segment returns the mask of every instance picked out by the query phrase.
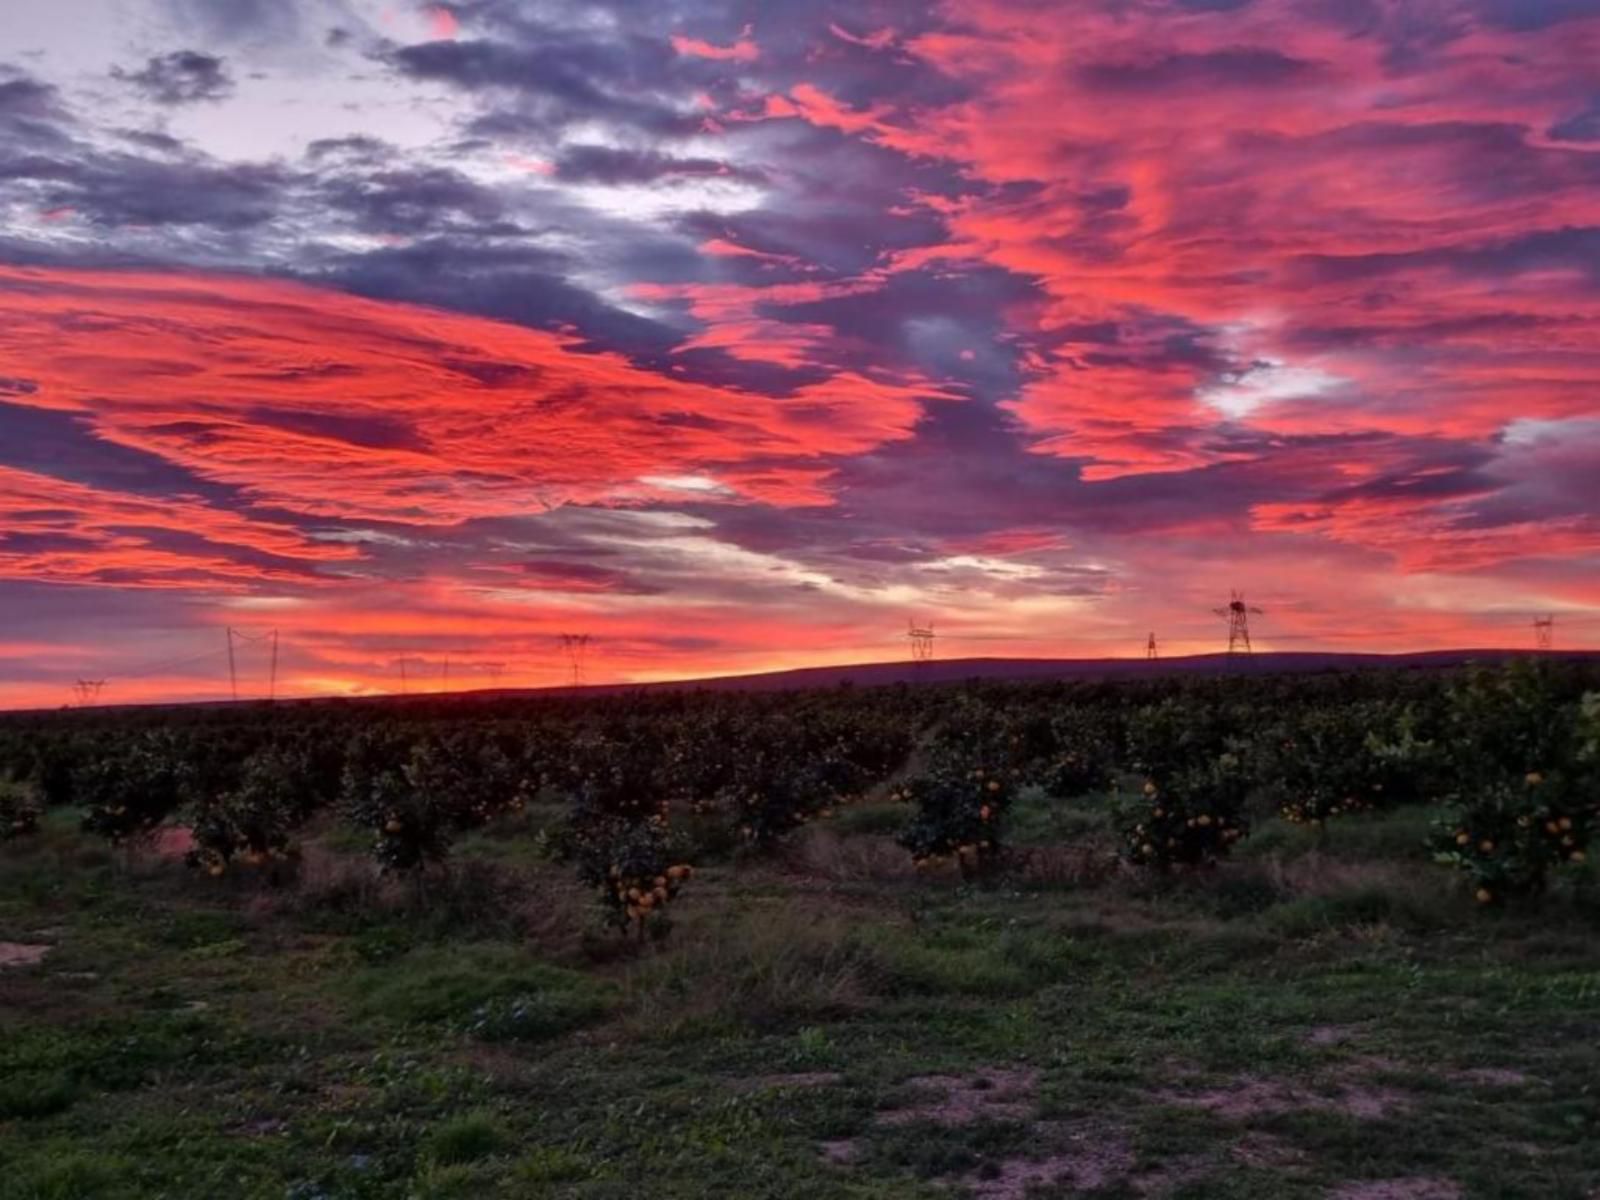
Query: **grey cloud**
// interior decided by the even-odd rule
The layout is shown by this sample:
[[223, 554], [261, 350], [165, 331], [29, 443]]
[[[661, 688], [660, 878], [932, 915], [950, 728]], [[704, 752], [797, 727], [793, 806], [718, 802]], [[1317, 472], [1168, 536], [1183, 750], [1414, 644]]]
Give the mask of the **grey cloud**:
[[156, 103], [171, 106], [222, 99], [233, 92], [234, 83], [222, 59], [192, 50], [182, 50], [150, 58], [144, 67], [135, 73], [117, 69], [112, 74]]
[[717, 177], [755, 182], [765, 179], [762, 172], [710, 158], [681, 158], [653, 150], [627, 149], [596, 145], [576, 145], [566, 148], [555, 163], [556, 175], [563, 180], [609, 184], [643, 184], [676, 177]]

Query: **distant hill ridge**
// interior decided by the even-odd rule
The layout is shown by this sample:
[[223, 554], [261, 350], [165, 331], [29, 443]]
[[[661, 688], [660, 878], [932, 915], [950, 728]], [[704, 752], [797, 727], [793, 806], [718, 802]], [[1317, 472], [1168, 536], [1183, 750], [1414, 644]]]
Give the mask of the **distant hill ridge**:
[[[865, 687], [907, 684], [957, 683], [970, 680], [1013, 681], [1156, 679], [1166, 676], [1203, 675], [1262, 675], [1368, 669], [1442, 669], [1476, 663], [1492, 664], [1532, 657], [1569, 661], [1600, 662], [1600, 651], [1539, 652], [1484, 648], [1403, 653], [1263, 652], [1245, 655], [1218, 653], [1156, 659], [1110, 658], [1062, 659], [976, 657], [916, 663], [897, 661], [797, 668], [773, 672], [664, 681], [487, 689], [293, 698], [278, 701], [297, 704], [438, 700], [442, 698], [484, 699], [573, 695], [613, 695], [637, 692], [691, 691], [762, 692], [827, 688], [848, 685]], [[95, 706], [99, 711], [116, 708], [170, 708], [262, 703], [258, 700], [204, 701]]]
[[[987, 657], [940, 660], [916, 664], [900, 661], [797, 668], [782, 671], [648, 683], [587, 685], [581, 691], [611, 693], [644, 690], [686, 690], [769, 691], [832, 687], [843, 684], [878, 686], [899, 683], [949, 683], [975, 679], [1002, 681], [1156, 678], [1166, 675], [1270, 674], [1377, 668], [1404, 669], [1446, 668], [1474, 663], [1497, 663], [1534, 656], [1532, 652], [1503, 649], [1463, 649], [1393, 654], [1325, 652], [1266, 652], [1244, 655], [1221, 653], [1153, 659], [1122, 658], [1074, 659], [1001, 658]], [[1540, 652], [1538, 657], [1574, 661], [1600, 661], [1600, 651]], [[572, 692], [572, 687], [505, 689], [471, 694], [507, 695]]]

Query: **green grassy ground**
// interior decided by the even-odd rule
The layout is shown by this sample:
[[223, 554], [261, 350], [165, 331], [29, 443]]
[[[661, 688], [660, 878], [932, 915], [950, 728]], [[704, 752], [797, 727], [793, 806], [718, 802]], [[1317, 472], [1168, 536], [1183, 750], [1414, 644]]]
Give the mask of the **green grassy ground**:
[[914, 875], [890, 839], [897, 809], [861, 806], [807, 835], [786, 861], [706, 867], [686, 890], [670, 940], [631, 955], [588, 930], [587, 897], [535, 852], [540, 813], [474, 836], [459, 848], [452, 884], [435, 884], [422, 911], [376, 885], [338, 837], [313, 847], [294, 887], [192, 877], [179, 863], [124, 862], [53, 818], [39, 839], [0, 849], [0, 940], [52, 945], [42, 962], [0, 970], [0, 1190], [5, 1200], [96, 1197], [817, 1197], [1097, 1197], [1590, 1200], [1600, 1194], [1600, 922], [1568, 898], [1532, 912], [1480, 913], [1415, 849], [1427, 814], [1402, 813], [1341, 824], [1325, 846], [1289, 827], [1263, 829], [1238, 862], [1205, 877], [1156, 885], [1108, 870], [1093, 852], [1057, 849], [1102, 837], [1102, 811], [1034, 800], [1018, 813], [1018, 832], [1035, 850], [1013, 879], [990, 891]]

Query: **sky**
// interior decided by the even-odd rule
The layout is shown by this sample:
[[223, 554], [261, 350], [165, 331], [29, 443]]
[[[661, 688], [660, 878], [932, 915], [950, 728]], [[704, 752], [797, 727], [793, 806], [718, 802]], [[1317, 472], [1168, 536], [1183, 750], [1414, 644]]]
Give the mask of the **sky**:
[[1552, 614], [1557, 648], [1600, 647], [1600, 0], [601, 0], [58, 0], [8, 4], [0, 51], [0, 707], [70, 704], [76, 680], [105, 680], [100, 702], [551, 685], [571, 678], [561, 634], [588, 634], [588, 681], [655, 680], [906, 657], [908, 621], [933, 625], [938, 656], [1142, 656], [1152, 632], [1163, 656], [1225, 647], [1218, 607], [1245, 593], [1256, 649], [1385, 651], [1534, 644], [1533, 621]]

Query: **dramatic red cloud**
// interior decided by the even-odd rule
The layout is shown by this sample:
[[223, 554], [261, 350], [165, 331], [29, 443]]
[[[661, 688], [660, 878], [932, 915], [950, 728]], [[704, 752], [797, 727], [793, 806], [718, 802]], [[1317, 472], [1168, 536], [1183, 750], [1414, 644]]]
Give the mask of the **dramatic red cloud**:
[[722, 46], [705, 41], [678, 35], [671, 36], [671, 44], [676, 52], [681, 55], [721, 61], [754, 62], [760, 57], [760, 49], [756, 42], [750, 38], [748, 26], [743, 36], [732, 45]]
[[110, 584], [127, 587], [191, 588], [201, 584], [221, 591], [242, 591], [267, 580], [315, 583], [314, 566], [358, 558], [354, 548], [311, 541], [290, 526], [268, 520], [249, 520], [208, 507], [196, 498], [178, 496], [144, 497], [71, 483], [0, 466], [0, 577], [55, 583]]
[[[238, 278], [0, 269], [0, 361], [34, 386], [26, 404], [79, 414], [99, 438], [164, 458], [209, 481], [239, 486], [254, 501], [311, 516], [445, 526], [475, 517], [537, 512], [551, 503], [636, 503], [662, 494], [649, 478], [709, 475], [732, 498], [781, 505], [829, 503], [813, 461], [856, 454], [908, 435], [933, 389], [841, 372], [780, 398], [696, 384], [640, 369], [613, 353], [582, 353], [570, 338], [449, 312], [379, 303], [289, 284]], [[803, 336], [781, 347], [737, 346], [742, 353], [781, 361], [800, 352]]]
[[[1562, 418], [1592, 411], [1600, 369], [1600, 304], [1585, 268], [1550, 252], [1516, 251], [1514, 239], [1594, 222], [1600, 159], [1591, 148], [1522, 136], [1562, 116], [1562, 87], [1600, 48], [1600, 21], [1564, 23], [1519, 34], [1513, 55], [1504, 38], [1477, 30], [1441, 51], [1442, 67], [1409, 73], [1387, 61], [1389, 43], [1313, 22], [1282, 0], [1196, 13], [1180, 21], [1164, 11], [981, 1], [947, 6], [951, 27], [913, 40], [911, 52], [974, 88], [973, 99], [934, 111], [848, 110], [804, 84], [768, 101], [768, 111], [961, 163], [971, 175], [998, 185], [1042, 182], [1042, 186], [945, 203], [952, 237], [898, 257], [899, 270], [961, 260], [1004, 267], [1039, 279], [1052, 301], [1033, 315], [1041, 335], [1157, 314], [1192, 322], [1238, 362], [1270, 359], [1347, 382], [1371, 401], [1344, 415], [1338, 398], [1274, 412], [1294, 391], [1281, 389], [1245, 420], [1276, 431], [1353, 427], [1487, 437], [1516, 417]], [[1217, 416], [1199, 398], [1214, 370], [1194, 359], [1140, 362], [1125, 344], [1095, 360], [1067, 337], [1014, 406], [1018, 416], [1043, 435], [1041, 451], [1091, 459], [1095, 479], [1219, 460], [1193, 436], [1152, 443], [1151, 432], [1214, 425]], [[1508, 268], [1474, 276], [1474, 259], [1493, 260], [1499, 242]], [[1349, 332], [1336, 346], [1317, 344], [1326, 331]], [[1442, 429], [1439, 397], [1454, 397]]]
[[446, 40], [455, 38], [459, 31], [459, 22], [454, 12], [442, 6], [435, 6], [428, 10], [431, 32], [435, 39]]

